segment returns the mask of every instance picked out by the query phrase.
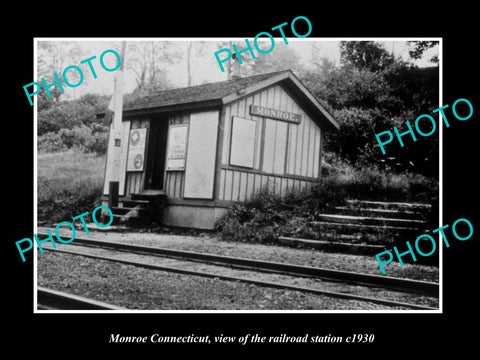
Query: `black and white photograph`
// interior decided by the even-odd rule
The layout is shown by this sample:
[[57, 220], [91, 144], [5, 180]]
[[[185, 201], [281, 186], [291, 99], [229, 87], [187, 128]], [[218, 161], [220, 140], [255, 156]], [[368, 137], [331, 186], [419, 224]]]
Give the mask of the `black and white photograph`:
[[[435, 122], [415, 122], [415, 114], [427, 113], [439, 107], [440, 40], [417, 41], [408, 39], [343, 41], [314, 39], [298, 41], [278, 38], [254, 43], [261, 50], [274, 49], [263, 55], [245, 40], [225, 41], [180, 40], [94, 41], [55, 39], [37, 41], [38, 74], [48, 85], [56, 81], [48, 75], [59, 72], [76, 59], [92, 59], [63, 73], [64, 86], [53, 85], [50, 91], [37, 94], [37, 236], [45, 253], [36, 252], [38, 310], [89, 310], [89, 300], [105, 303], [105, 309], [180, 311], [184, 310], [263, 311], [434, 311], [440, 309], [439, 277], [441, 268], [435, 242], [417, 237], [439, 227], [439, 143]], [[417, 137], [431, 133], [422, 144], [424, 152], [381, 143], [389, 153], [382, 155], [375, 134], [397, 127], [403, 134], [397, 138], [412, 144], [416, 133], [406, 133], [406, 119], [417, 127]], [[219, 63], [213, 55], [224, 53], [232, 59]], [[401, 256], [408, 248], [405, 239], [418, 249]], [[85, 306], [69, 304], [85, 298]]]
[[[113, 355], [132, 348], [138, 356], [167, 356], [165, 351], [214, 351], [274, 349], [280, 352], [287, 346], [321, 356], [346, 350], [375, 356], [376, 348], [414, 350], [431, 354], [430, 348], [470, 342], [474, 334], [462, 327], [474, 310], [475, 248], [478, 235], [474, 140], [478, 99], [472, 90], [475, 53], [470, 31], [454, 37], [449, 25], [438, 29], [392, 28], [400, 23], [393, 11], [376, 18], [378, 23], [357, 19], [351, 23], [337, 13], [336, 27], [328, 27], [321, 13], [294, 11], [263, 17], [253, 11], [250, 15], [216, 21], [179, 22], [175, 27], [159, 22], [155, 31], [142, 30], [145, 21], [95, 20], [98, 31], [36, 30], [17, 43], [26, 49], [12, 70], [16, 115], [5, 118], [5, 133], [12, 142], [4, 169], [8, 199], [8, 253], [15, 290], [11, 297], [19, 320], [11, 334], [13, 338], [26, 331], [53, 335], [60, 349], [89, 344], [78, 353], [107, 349]], [[412, 10], [408, 19], [413, 24], [422, 19]], [[32, 340], [32, 344], [49, 343], [46, 337]]]

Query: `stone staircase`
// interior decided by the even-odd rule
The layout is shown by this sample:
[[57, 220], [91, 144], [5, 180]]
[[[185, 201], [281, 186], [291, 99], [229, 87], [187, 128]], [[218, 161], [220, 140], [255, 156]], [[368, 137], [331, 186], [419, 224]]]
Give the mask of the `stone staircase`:
[[332, 207], [328, 212], [316, 215], [314, 221], [309, 221], [306, 225], [312, 233], [319, 234], [313, 239], [301, 239], [289, 237], [282, 237], [278, 240], [284, 244], [301, 245], [325, 250], [369, 254], [375, 254], [387, 249], [392, 249], [394, 245], [401, 249], [405, 248], [405, 241], [409, 239], [411, 244], [421, 234], [430, 232], [429, 223], [432, 210], [430, 204], [391, 202], [386, 202], [355, 200], [348, 200], [345, 206]]
[[156, 218], [158, 218], [158, 213], [165, 204], [166, 202], [166, 194], [160, 190], [146, 190], [139, 193], [133, 193], [120, 199], [121, 206], [111, 208], [114, 217], [113, 224], [120, 224], [135, 225], [143, 223], [148, 223], [152, 221]]
[[353, 234], [362, 235], [379, 233], [386, 234], [393, 234], [397, 233], [408, 234], [424, 230], [429, 218], [430, 209], [430, 205], [424, 204], [401, 203], [397, 202], [380, 202], [353, 200], [348, 200], [346, 206], [342, 207], [334, 207], [330, 213], [321, 214], [317, 215], [317, 220], [313, 224], [326, 229], [334, 230], [338, 233], [343, 234]]

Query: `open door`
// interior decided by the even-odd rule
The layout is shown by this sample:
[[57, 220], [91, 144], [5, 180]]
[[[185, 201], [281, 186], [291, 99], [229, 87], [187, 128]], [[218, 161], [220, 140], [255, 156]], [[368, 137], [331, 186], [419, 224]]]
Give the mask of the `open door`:
[[159, 116], [151, 119], [150, 124], [147, 158], [147, 166], [145, 180], [145, 189], [159, 190], [163, 190], [164, 185], [165, 163], [167, 141], [168, 129], [168, 116]]

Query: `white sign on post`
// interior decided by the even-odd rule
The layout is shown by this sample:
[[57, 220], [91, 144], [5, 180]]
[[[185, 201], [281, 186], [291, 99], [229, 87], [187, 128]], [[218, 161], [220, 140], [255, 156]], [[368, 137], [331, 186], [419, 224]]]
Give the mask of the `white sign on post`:
[[130, 130], [129, 143], [127, 163], [127, 171], [144, 171], [144, 163], [145, 151], [147, 128], [142, 128], [140, 129], [136, 129]]
[[166, 166], [166, 170], [175, 171], [181, 170], [185, 170], [185, 163], [187, 146], [188, 124], [184, 124], [182, 125], [174, 125], [170, 126], [168, 138], [167, 162]]

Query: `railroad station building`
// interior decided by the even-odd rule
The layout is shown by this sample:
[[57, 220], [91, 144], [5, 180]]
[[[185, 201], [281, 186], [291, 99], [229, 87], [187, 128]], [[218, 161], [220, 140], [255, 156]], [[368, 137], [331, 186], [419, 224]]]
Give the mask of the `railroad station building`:
[[[112, 209], [113, 213], [122, 218], [142, 217], [147, 208], [163, 224], [173, 226], [212, 229], [216, 220], [224, 214], [234, 202], [247, 200], [265, 188], [282, 195], [290, 191], [310, 186], [320, 177], [323, 138], [326, 131], [338, 129], [339, 125], [320, 103], [290, 70], [286, 70], [247, 77], [183, 88], [156, 92], [142, 98], [123, 108], [120, 136], [113, 136], [110, 132], [105, 172], [105, 177], [102, 201], [104, 205], [111, 204], [112, 197], [110, 192], [117, 192]], [[120, 155], [116, 164], [119, 168], [118, 190], [111, 187], [114, 147]]]

